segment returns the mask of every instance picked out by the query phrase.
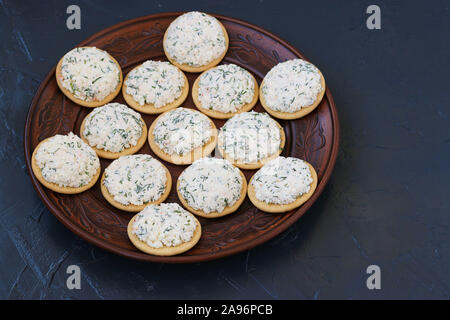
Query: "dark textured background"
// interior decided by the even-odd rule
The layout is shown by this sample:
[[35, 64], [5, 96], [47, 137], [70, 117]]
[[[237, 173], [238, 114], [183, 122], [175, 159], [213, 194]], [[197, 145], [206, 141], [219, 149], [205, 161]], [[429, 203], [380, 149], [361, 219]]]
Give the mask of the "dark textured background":
[[[0, 298], [39, 298], [56, 299], [85, 298], [114, 299], [221, 298], [227, 299], [262, 298], [288, 299], [429, 298], [448, 299], [450, 288], [449, 210], [450, 206], [450, 140], [449, 117], [450, 90], [448, 78], [450, 51], [450, 3], [444, 0], [426, 1], [261, 1], [34, 1], [0, 0]], [[278, 35], [295, 46], [322, 70], [336, 101], [341, 125], [341, 147], [334, 173], [325, 191], [309, 212], [287, 231], [268, 243], [241, 254], [212, 262], [190, 265], [151, 264], [128, 260], [94, 247], [74, 235], [54, 218], [43, 205], [32, 187], [25, 165], [23, 150], [23, 130], [29, 104], [41, 81], [64, 53], [97, 31], [127, 19], [161, 11], [198, 10], [232, 16], [258, 25]], [[79, 4], [82, 12], [82, 30], [68, 31], [65, 26], [68, 4]], [[82, 271], [82, 289], [69, 291], [65, 286], [67, 265], [78, 264]], [[366, 27], [366, 9], [371, 3], [381, 6], [382, 30], [369, 31]], [[366, 288], [366, 267], [371, 264], [380, 265], [382, 274], [382, 289], [371, 291]]]

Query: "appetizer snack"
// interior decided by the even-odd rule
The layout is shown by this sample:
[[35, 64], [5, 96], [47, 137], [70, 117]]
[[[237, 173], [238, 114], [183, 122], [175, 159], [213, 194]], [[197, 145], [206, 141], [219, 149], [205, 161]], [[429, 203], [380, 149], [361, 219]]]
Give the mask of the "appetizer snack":
[[315, 191], [317, 184], [317, 175], [314, 169], [310, 164], [303, 160], [291, 157], [286, 158], [281, 156], [264, 165], [261, 169], [256, 172], [250, 180], [248, 188], [248, 194], [249, 198], [254, 205], [261, 210], [267, 212], [286, 212], [298, 207], [308, 200]]
[[196, 161], [182, 172], [177, 181], [177, 192], [180, 200], [184, 207], [193, 213], [206, 218], [215, 218], [227, 215], [237, 210], [245, 198], [247, 187], [246, 179], [242, 172], [228, 161], [229, 160], [205, 157]]
[[56, 79], [58, 85], [67, 98], [80, 105], [88, 107], [95, 107], [103, 105], [109, 102], [116, 97], [120, 90], [122, 85], [122, 72], [119, 63], [111, 56], [107, 52], [94, 47], [80, 47], [72, 50], [64, 55], [58, 63], [56, 69]]
[[130, 212], [138, 212], [144, 209], [148, 204], [158, 204], [164, 201], [168, 196], [171, 190], [172, 180], [171, 176], [167, 168], [160, 162], [148, 154], [133, 155], [123, 156], [112, 162], [104, 171], [101, 181], [101, 190], [104, 197], [110, 204], [119, 209]]
[[301, 59], [294, 59], [280, 63], [272, 68], [263, 79], [260, 88], [260, 100], [262, 105], [268, 113], [277, 118], [284, 119], [298, 119], [308, 114], [318, 106], [324, 96], [325, 90], [325, 81], [321, 72], [311, 63]]
[[216, 18], [204, 13], [194, 11], [183, 14], [175, 19], [169, 26], [164, 34], [163, 43], [164, 51], [169, 61], [184, 71], [189, 72], [201, 72], [217, 65], [223, 58], [227, 51], [229, 43], [228, 35], [225, 28]]
[[213, 122], [204, 114], [195, 110], [181, 107], [166, 112], [157, 117], [153, 122], [149, 130], [148, 137], [149, 143], [151, 148], [156, 155], [166, 161], [176, 164], [189, 164], [202, 157], [209, 155], [214, 150], [217, 140], [217, 130]]
[[243, 169], [256, 169], [262, 167], [263, 164], [277, 157], [283, 149], [285, 144], [285, 136], [283, 128], [273, 119], [266, 113], [260, 113], [252, 111], [238, 114], [234, 116], [230, 119], [220, 128], [218, 138], [218, 149], [223, 157], [231, 162], [236, 166]]
[[130, 241], [140, 250], [149, 254], [161, 256], [170, 256], [179, 254], [187, 251], [193, 247], [199, 241], [201, 234], [201, 226], [198, 220], [190, 213], [176, 203], [162, 203], [158, 205], [149, 205], [131, 219], [128, 225], [127, 231]]
[[246, 70], [234, 64], [220, 65], [203, 72], [195, 81], [192, 90], [192, 95], [194, 103], [199, 110], [211, 117], [221, 119], [227, 119], [238, 113], [249, 111], [256, 103], [258, 99], [258, 85], [254, 77]]
[[70, 194], [80, 193], [92, 187], [96, 182], [100, 175], [100, 162], [98, 157], [93, 149], [77, 136], [71, 132], [67, 135], [56, 135], [40, 142], [33, 152], [31, 164], [33, 172], [39, 182], [49, 189], [59, 193]]
[[140, 112], [148, 114], [152, 114], [161, 113], [177, 107], [183, 103], [188, 95], [189, 89], [188, 81], [184, 73], [175, 66], [167, 62], [156, 61], [148, 60], [130, 71], [126, 76], [122, 90], [123, 95], [126, 101], [131, 107]]
[[81, 125], [80, 132], [81, 138], [93, 148], [100, 157], [110, 159], [116, 159], [122, 156], [136, 153], [145, 143], [147, 136], [147, 127], [140, 114], [129, 108], [125, 105], [117, 103], [110, 103], [100, 107], [96, 108], [86, 116]]

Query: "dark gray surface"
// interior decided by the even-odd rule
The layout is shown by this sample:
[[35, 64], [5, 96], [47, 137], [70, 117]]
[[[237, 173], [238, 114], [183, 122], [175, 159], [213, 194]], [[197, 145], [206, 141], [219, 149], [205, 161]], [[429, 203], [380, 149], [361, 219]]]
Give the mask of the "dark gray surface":
[[[419, 298], [449, 298], [450, 276], [449, 224], [450, 190], [449, 69], [450, 5], [448, 1], [248, 1], [147, 1], [24, 1], [0, 0], [0, 271], [0, 298], [109, 299], [223, 298], [227, 299], [260, 298], [298, 299]], [[341, 128], [341, 148], [333, 176], [321, 197], [306, 215], [285, 233], [265, 244], [242, 254], [216, 261], [192, 265], [169, 265], [144, 263], [128, 260], [96, 248], [75, 236], [54, 218], [44, 206], [33, 189], [25, 166], [23, 150], [23, 129], [29, 105], [40, 82], [65, 52], [95, 32], [124, 20], [153, 13], [194, 9], [236, 17], [261, 26], [293, 44], [322, 70], [338, 106]], [[65, 28], [66, 9], [69, 4], [79, 4], [82, 12], [82, 30], [70, 31]], [[366, 287], [366, 267], [371, 264], [380, 265], [382, 274], [382, 290], [369, 291]], [[379, 4], [382, 15], [382, 30], [371, 31], [366, 28], [366, 9], [369, 4]], [[69, 291], [65, 286], [67, 265], [78, 264], [82, 271], [82, 289]]]

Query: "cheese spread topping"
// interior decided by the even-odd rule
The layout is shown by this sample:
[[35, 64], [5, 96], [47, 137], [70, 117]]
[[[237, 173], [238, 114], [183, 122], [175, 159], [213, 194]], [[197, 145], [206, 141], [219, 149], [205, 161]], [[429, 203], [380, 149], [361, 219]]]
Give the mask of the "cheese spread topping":
[[195, 67], [204, 66], [220, 56], [226, 49], [226, 41], [224, 33], [220, 24], [217, 19], [204, 13], [194, 11], [186, 13], [180, 16], [173, 21], [168, 28], [166, 38], [164, 42], [164, 46], [166, 51], [170, 57], [179, 63]]
[[202, 211], [206, 214], [213, 212], [222, 212], [227, 207], [234, 205], [240, 197], [243, 186], [242, 177], [239, 170], [228, 161], [224, 159], [212, 158], [206, 157], [198, 160], [184, 170], [179, 178], [179, 192], [191, 208]]
[[69, 91], [77, 98], [88, 102], [93, 101], [100, 101], [110, 94], [115, 91], [120, 81], [120, 71], [117, 65], [111, 58], [107, 52], [93, 47], [74, 48], [64, 56], [61, 66], [61, 72], [62, 78], [60, 79], [63, 87]]
[[142, 107], [145, 104], [151, 104], [156, 108], [160, 108], [174, 101], [181, 96], [185, 82], [183, 74], [179, 69], [168, 62], [164, 62], [148, 60], [138, 67], [132, 70], [127, 77], [125, 84], [127, 86], [126, 93], [132, 95], [133, 99], [138, 102]]
[[175, 154], [180, 156], [189, 152], [198, 147], [202, 146], [208, 142], [212, 135], [212, 128], [210, 119], [200, 112], [190, 109], [180, 107], [172, 110], [163, 115], [158, 121], [154, 128], [153, 134], [154, 136], [154, 140], [158, 147], [168, 154], [171, 155]]
[[276, 111], [293, 113], [304, 107], [312, 105], [316, 100], [318, 95], [323, 89], [321, 83], [321, 77], [318, 70], [313, 64], [301, 59], [294, 59], [280, 63], [271, 69], [265, 77], [261, 89], [266, 105], [271, 109]]
[[266, 113], [261, 113], [253, 112], [245, 112], [234, 116], [226, 122], [219, 132], [219, 145], [230, 159], [246, 163], [254, 163], [278, 153], [281, 147], [281, 134], [280, 129], [275, 121]]
[[189, 242], [192, 238], [197, 227], [197, 221], [195, 217], [176, 203], [162, 203], [158, 205], [151, 205], [147, 206], [137, 215], [133, 224], [132, 231], [139, 239], [154, 248], [170, 247], [174, 247], [183, 243]]
[[300, 196], [310, 191], [310, 186], [313, 180], [310, 170], [306, 162], [300, 159], [288, 157], [287, 158], [280, 156], [264, 165], [253, 177], [251, 183], [255, 190], [255, 195], [258, 200], [273, 204], [288, 204], [293, 202]]
[[129, 108], [125, 105], [117, 103], [110, 103], [100, 107], [96, 108], [86, 117], [83, 135], [88, 142], [90, 146], [108, 151], [117, 153], [136, 145], [138, 141], [142, 136], [144, 123], [140, 114]]
[[56, 135], [50, 138], [41, 144], [35, 155], [35, 159], [44, 179], [49, 182], [54, 183], [61, 187], [70, 187], [75, 188], [84, 186], [91, 182], [94, 176], [97, 172], [100, 166], [100, 162], [98, 157], [94, 150], [80, 138], [71, 132], [67, 135]]
[[198, 98], [203, 108], [217, 111], [225, 113], [234, 112], [238, 111], [243, 105], [250, 103], [253, 99], [255, 92], [255, 88], [254, 81], [250, 73], [246, 70], [233, 64], [218, 66], [207, 71], [200, 76], [198, 91]]
[[114, 200], [124, 205], [141, 205], [158, 200], [165, 191], [167, 179], [166, 170], [160, 162], [151, 156], [146, 154], [133, 155], [123, 156], [113, 161], [105, 170], [105, 177], [103, 182], [109, 193], [113, 196]]

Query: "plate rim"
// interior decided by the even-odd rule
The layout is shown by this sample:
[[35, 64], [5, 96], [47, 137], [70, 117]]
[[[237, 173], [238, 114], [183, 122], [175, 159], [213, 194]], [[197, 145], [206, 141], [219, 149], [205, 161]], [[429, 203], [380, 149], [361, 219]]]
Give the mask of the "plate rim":
[[[26, 164], [33, 187], [48, 210], [66, 227], [73, 233], [91, 244], [120, 256], [141, 261], [163, 263], [196, 263], [218, 259], [237, 254], [260, 245], [275, 237], [285, 231], [303, 216], [318, 199], [331, 177], [337, 158], [340, 140], [340, 126], [335, 101], [327, 84], [324, 98], [328, 100], [333, 129], [331, 152], [323, 176], [311, 198], [277, 227], [266, 232], [254, 239], [243, 243], [239, 246], [221, 250], [213, 253], [191, 256], [185, 256], [181, 255], [168, 257], [162, 257], [143, 254], [139, 252], [130, 252], [117, 246], [98, 239], [89, 232], [72, 223], [47, 200], [44, 190], [32, 172], [31, 167], [31, 142], [29, 136], [34, 111], [45, 87], [54, 75], [56, 68], [56, 63], [43, 80], [37, 89], [29, 106], [24, 129], [24, 151]], [[115, 30], [131, 25], [148, 20], [181, 15], [188, 11], [158, 13], [129, 19], [105, 28], [95, 33], [75, 46], [76, 47], [82, 46]], [[270, 32], [260, 27], [236, 18], [207, 12], [211, 15], [219, 19], [242, 25], [255, 30], [275, 40], [303, 59], [309, 61], [301, 52], [285, 40]]]

